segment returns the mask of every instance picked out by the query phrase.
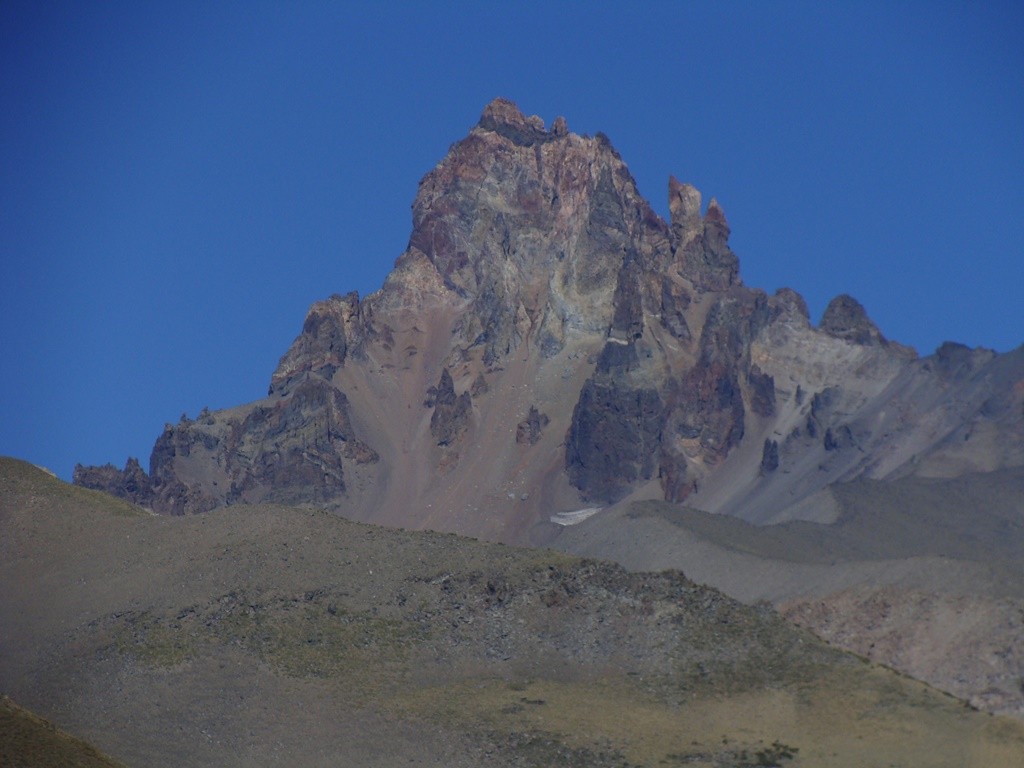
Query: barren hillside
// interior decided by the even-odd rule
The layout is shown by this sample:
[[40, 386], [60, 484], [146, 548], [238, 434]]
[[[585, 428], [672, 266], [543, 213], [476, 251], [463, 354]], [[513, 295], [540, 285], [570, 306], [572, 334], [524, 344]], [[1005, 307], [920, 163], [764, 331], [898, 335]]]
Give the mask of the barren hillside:
[[0, 460], [0, 644], [0, 690], [131, 766], [244, 765], [549, 765], [923, 765], [946, 766], [1011, 764], [1024, 758], [1024, 725], [979, 713], [924, 685], [835, 650], [763, 609], [746, 607], [677, 573], [633, 574], [613, 565], [469, 540], [448, 534], [404, 532], [349, 522], [324, 512], [273, 506], [232, 506], [197, 517], [157, 517], [92, 491], [70, 487], [28, 464]]

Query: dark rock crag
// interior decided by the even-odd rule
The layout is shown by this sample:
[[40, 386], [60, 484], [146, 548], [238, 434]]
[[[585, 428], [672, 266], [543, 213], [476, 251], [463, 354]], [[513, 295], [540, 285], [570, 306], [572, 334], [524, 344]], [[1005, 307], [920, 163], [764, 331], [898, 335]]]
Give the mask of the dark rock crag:
[[436, 388], [433, 388], [433, 411], [430, 423], [430, 431], [440, 446], [450, 445], [457, 441], [466, 429], [472, 409], [471, 396], [468, 391], [456, 396], [453, 381], [447, 367], [442, 372], [441, 378]]
[[118, 470], [114, 465], [90, 466], [76, 465], [73, 472], [73, 484], [107, 493], [119, 497], [131, 499], [146, 506], [152, 504], [153, 490], [149, 475], [142, 468], [137, 458], [131, 456], [122, 470]]
[[539, 441], [543, 430], [548, 424], [550, 420], [547, 414], [539, 412], [535, 406], [531, 405], [530, 410], [526, 418], [521, 421], [517, 424], [516, 435], [516, 442], [534, 445]]

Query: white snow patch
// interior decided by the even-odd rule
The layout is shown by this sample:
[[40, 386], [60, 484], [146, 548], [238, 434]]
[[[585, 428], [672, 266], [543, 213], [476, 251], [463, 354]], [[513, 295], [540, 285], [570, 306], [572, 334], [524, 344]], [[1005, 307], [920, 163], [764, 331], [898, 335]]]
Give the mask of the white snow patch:
[[574, 525], [584, 521], [603, 509], [600, 507], [592, 507], [573, 511], [557, 513], [549, 518], [551, 522], [559, 525], [566, 526]]

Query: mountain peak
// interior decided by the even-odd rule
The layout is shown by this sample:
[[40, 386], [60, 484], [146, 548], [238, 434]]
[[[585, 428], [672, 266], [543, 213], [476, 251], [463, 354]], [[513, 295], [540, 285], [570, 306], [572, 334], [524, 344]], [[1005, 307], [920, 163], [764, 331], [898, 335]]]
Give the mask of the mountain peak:
[[498, 96], [485, 106], [479, 122], [487, 127], [492, 124], [504, 123], [509, 124], [521, 124], [525, 122], [525, 117], [516, 103], [511, 100]]
[[885, 339], [860, 302], [848, 294], [841, 294], [830, 301], [822, 317], [820, 329], [832, 336], [863, 346], [887, 343]]
[[[772, 296], [742, 284], [725, 214], [715, 198], [703, 212], [701, 192], [671, 176], [668, 185], [670, 224], [655, 214], [607, 137], [571, 134], [562, 117], [550, 129], [506, 98], [486, 105], [479, 121], [422, 180], [413, 204], [411, 238], [381, 290], [366, 297], [337, 295], [315, 304], [272, 378], [266, 399], [169, 426], [154, 448], [148, 478], [137, 465], [76, 472], [78, 482], [116, 491], [166, 512], [202, 511], [240, 501], [294, 501], [332, 506], [367, 519], [414, 527], [434, 526], [511, 539], [524, 536], [556, 508], [608, 502], [659, 486], [668, 501], [689, 498], [706, 510], [776, 515], [773, 498], [802, 499], [840, 477], [894, 471], [940, 437], [918, 435], [913, 419], [883, 426], [857, 414], [866, 401], [881, 409], [884, 389], [914, 355], [884, 338], [857, 300], [845, 295], [833, 299], [817, 329], [807, 321], [806, 303], [792, 290]], [[881, 453], [897, 433], [912, 450]], [[973, 415], [950, 410], [948, 432]], [[532, 424], [530, 440], [515, 440], [521, 423]], [[788, 467], [815, 467], [808, 475]]]
[[716, 198], [712, 198], [709, 203], [706, 215], [706, 219], [714, 222], [728, 229], [728, 223], [724, 211], [721, 207]]
[[478, 123], [479, 128], [499, 134], [522, 146], [530, 146], [538, 142], [543, 142], [567, 133], [564, 118], [556, 122], [557, 131], [548, 132], [542, 119], [535, 115], [526, 117], [513, 101], [499, 97], [487, 104]]
[[700, 218], [702, 201], [701, 193], [691, 184], [679, 182], [673, 174], [669, 176], [669, 207], [671, 219], [674, 222], [692, 221]]

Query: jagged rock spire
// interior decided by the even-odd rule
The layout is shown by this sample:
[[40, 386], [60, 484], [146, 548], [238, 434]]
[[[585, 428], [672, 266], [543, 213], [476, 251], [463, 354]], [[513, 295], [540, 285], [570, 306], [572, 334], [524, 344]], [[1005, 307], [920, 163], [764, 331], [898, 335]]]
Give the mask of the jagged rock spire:
[[700, 193], [693, 185], [680, 183], [674, 175], [669, 177], [669, 206], [673, 241], [676, 247], [683, 247], [703, 233], [703, 222], [701, 216], [702, 198]]
[[886, 344], [886, 340], [873, 321], [869, 318], [865, 309], [856, 299], [847, 294], [841, 294], [830, 301], [823, 315], [819, 329], [834, 337], [861, 345]]
[[681, 183], [672, 175], [669, 180], [669, 204], [671, 219], [671, 244], [682, 273], [700, 291], [719, 291], [739, 283], [739, 260], [727, 245], [730, 232], [725, 213], [713, 197], [704, 216], [700, 216], [701, 194], [693, 185]]
[[[546, 131], [544, 121], [536, 115], [525, 117], [516, 104], [510, 100], [502, 98], [496, 98], [485, 107], [478, 124], [479, 128], [497, 133], [511, 140], [519, 146], [531, 146], [539, 142], [545, 142], [556, 138], [556, 133]], [[567, 131], [563, 118], [557, 135], [565, 135]]]

